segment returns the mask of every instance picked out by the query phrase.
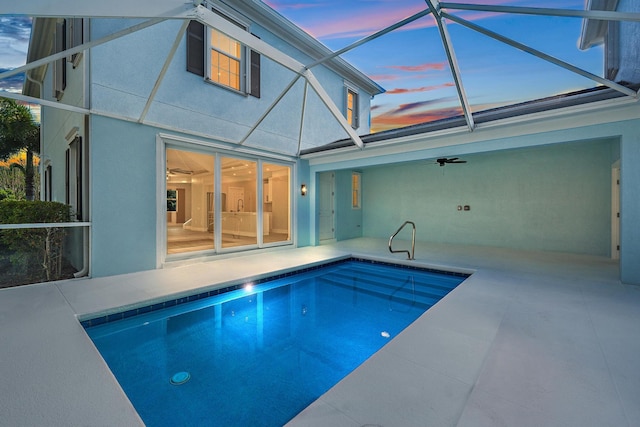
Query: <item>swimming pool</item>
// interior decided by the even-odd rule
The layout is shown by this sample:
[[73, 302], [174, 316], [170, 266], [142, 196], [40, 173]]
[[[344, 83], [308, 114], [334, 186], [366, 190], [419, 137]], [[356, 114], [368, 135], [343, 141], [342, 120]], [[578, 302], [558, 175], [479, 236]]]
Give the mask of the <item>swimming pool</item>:
[[454, 275], [352, 259], [254, 284], [233, 286], [229, 292], [123, 319], [94, 326], [85, 322], [86, 330], [143, 420], [149, 426], [207, 425], [222, 426], [280, 426], [284, 424], [358, 366], [465, 279], [467, 275]]

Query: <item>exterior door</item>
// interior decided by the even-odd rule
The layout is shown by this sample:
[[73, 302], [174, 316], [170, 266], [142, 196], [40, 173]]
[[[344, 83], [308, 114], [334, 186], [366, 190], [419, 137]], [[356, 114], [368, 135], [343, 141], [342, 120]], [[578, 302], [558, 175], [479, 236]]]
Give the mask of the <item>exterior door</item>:
[[318, 215], [319, 229], [319, 241], [335, 239], [335, 210], [334, 206], [335, 186], [335, 176], [333, 172], [319, 173], [318, 185], [319, 189], [318, 200], [319, 211]]
[[611, 259], [619, 259], [620, 255], [620, 168], [616, 164], [612, 170], [612, 210], [611, 233]]

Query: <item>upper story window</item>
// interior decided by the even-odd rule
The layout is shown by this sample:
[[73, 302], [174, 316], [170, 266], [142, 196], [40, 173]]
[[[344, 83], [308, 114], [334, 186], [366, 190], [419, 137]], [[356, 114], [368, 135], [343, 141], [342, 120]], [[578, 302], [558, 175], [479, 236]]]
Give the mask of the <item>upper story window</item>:
[[[53, 88], [53, 97], [59, 101], [62, 97], [66, 88], [67, 81], [66, 64], [68, 58], [64, 57], [57, 60], [53, 63], [52, 73], [53, 79], [52, 90]], [[58, 53], [66, 50], [67, 42], [67, 24], [65, 19], [60, 19], [56, 24], [53, 45], [54, 53]]]
[[[54, 53], [58, 53], [82, 44], [83, 42], [83, 18], [69, 18], [67, 19], [60, 19], [56, 24], [53, 47]], [[61, 100], [67, 85], [67, 63], [71, 63], [74, 68], [79, 64], [81, 57], [81, 53], [77, 53], [72, 55], [58, 59], [53, 64], [53, 82], [52, 86], [54, 99]]]
[[217, 83], [239, 91], [243, 88], [241, 87], [242, 65], [242, 45], [237, 41], [214, 29], [210, 29], [210, 47], [209, 51], [210, 57], [209, 63], [210, 65], [208, 79]]
[[358, 106], [358, 95], [357, 91], [347, 86], [345, 89], [346, 90], [345, 103], [345, 116], [349, 124], [355, 129], [359, 127]]
[[361, 209], [361, 173], [357, 172], [352, 172], [352, 209]]
[[[83, 18], [70, 18], [65, 20], [67, 33], [66, 40], [67, 49], [75, 47], [83, 44], [83, 35], [84, 29], [83, 22]], [[67, 61], [72, 63], [74, 68], [78, 66], [82, 56], [82, 52], [73, 54], [67, 58]]]
[[[260, 97], [260, 55], [244, 46], [240, 42], [213, 28], [206, 27], [198, 21], [191, 21], [187, 30], [187, 71], [201, 76], [212, 82], [255, 97]], [[235, 19], [224, 14], [216, 9], [212, 10], [238, 27], [247, 30], [248, 26]]]

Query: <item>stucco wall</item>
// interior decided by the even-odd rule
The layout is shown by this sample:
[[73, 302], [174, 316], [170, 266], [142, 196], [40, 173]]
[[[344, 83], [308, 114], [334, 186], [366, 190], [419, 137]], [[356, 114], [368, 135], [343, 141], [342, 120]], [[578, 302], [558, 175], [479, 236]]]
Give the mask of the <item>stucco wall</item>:
[[[207, 82], [201, 77], [186, 71], [186, 41], [183, 37], [145, 119], [148, 124], [157, 124], [191, 132], [212, 135], [232, 143], [243, 140], [265, 112], [281, 95], [297, 75], [263, 55], [261, 61], [261, 98], [255, 98]], [[167, 21], [96, 47], [92, 51], [91, 77], [92, 109], [135, 119], [139, 118], [181, 26], [181, 21]], [[304, 95], [304, 79], [301, 78], [277, 104], [252, 135], [243, 144], [289, 154], [297, 154]], [[307, 148], [345, 137], [346, 133], [310, 86], [306, 97], [302, 148]], [[344, 79], [324, 66], [317, 66], [312, 71], [339, 109], [344, 109]], [[257, 25], [253, 25], [249, 30], [263, 40], [303, 63], [311, 62], [307, 56]], [[93, 20], [91, 28], [94, 39], [134, 24], [134, 20]], [[370, 95], [361, 90], [361, 114], [367, 117]], [[368, 134], [368, 121], [364, 120], [360, 134]]]
[[[364, 236], [388, 238], [405, 219], [416, 222], [418, 240], [477, 245], [486, 245], [537, 250], [562, 251], [608, 256], [610, 251], [611, 166], [617, 142], [610, 140], [575, 143], [463, 156], [467, 164], [451, 164], [444, 167], [425, 161], [365, 169], [363, 173]], [[457, 205], [468, 205], [470, 210], [457, 211]]]
[[92, 211], [92, 276], [98, 277], [152, 269], [156, 268], [156, 147], [155, 132], [153, 128], [101, 117], [93, 116], [91, 122], [91, 139], [92, 143], [90, 172]]

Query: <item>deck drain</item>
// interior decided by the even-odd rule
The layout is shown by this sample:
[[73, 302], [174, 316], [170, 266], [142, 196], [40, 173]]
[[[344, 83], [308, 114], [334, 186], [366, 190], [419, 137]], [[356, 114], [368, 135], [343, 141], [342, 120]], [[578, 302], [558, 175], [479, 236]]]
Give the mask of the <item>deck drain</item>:
[[173, 385], [181, 385], [185, 383], [190, 380], [190, 375], [188, 372], [182, 371], [183, 372], [178, 372], [173, 375], [170, 379], [170, 383]]

